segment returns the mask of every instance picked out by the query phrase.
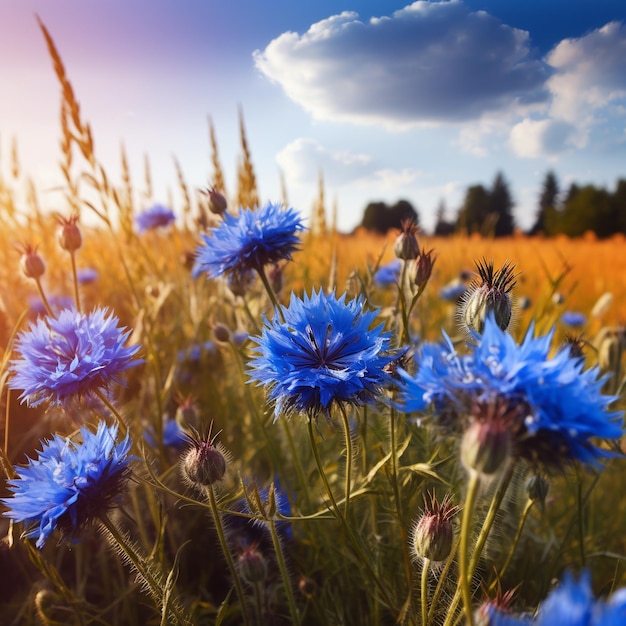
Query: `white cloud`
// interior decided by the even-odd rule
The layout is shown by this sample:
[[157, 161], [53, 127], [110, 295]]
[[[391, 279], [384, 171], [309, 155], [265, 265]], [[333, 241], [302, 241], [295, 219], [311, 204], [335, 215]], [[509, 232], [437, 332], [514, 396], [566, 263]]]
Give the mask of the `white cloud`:
[[511, 129], [510, 145], [518, 156], [529, 157], [553, 156], [573, 148], [584, 148], [591, 139], [596, 128], [604, 124], [624, 124], [626, 96], [626, 27], [621, 22], [612, 22], [580, 38], [562, 40], [548, 55], [546, 60], [555, 73], [545, 82], [552, 98], [543, 119], [526, 118]]
[[584, 129], [580, 129], [565, 121], [556, 119], [545, 119], [539, 120], [525, 119], [513, 126], [510, 135], [510, 144], [515, 153], [519, 156], [531, 158], [546, 156], [554, 156], [575, 147], [582, 147], [587, 141], [587, 134]]
[[626, 27], [620, 22], [611, 22], [581, 38], [564, 40], [557, 45], [547, 57], [547, 61], [557, 72], [546, 82], [553, 96], [551, 108], [551, 116], [573, 123], [592, 123], [598, 114], [598, 110], [613, 102], [626, 99]]
[[254, 53], [255, 64], [262, 73], [281, 86], [287, 95], [318, 119], [334, 120], [365, 124], [379, 124], [396, 128], [425, 123], [458, 122], [477, 119], [486, 112], [497, 111], [546, 99], [543, 87], [547, 74], [546, 65], [531, 56], [528, 33], [511, 27], [483, 11], [472, 12], [461, 2], [420, 2], [409, 5], [388, 16], [361, 21], [355, 12], [344, 12], [313, 24], [305, 34], [286, 32], [270, 42], [265, 49]]

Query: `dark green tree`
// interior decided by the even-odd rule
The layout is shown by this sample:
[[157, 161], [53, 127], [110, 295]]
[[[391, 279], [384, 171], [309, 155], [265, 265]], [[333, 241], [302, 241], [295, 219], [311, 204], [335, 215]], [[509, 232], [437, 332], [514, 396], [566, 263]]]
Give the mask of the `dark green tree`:
[[591, 185], [580, 187], [571, 188], [557, 222], [558, 231], [570, 237], [580, 237], [587, 231], [594, 231], [599, 238], [605, 238], [615, 233], [615, 228], [612, 195], [605, 189]]
[[368, 204], [363, 215], [361, 226], [368, 230], [382, 234], [386, 234], [390, 229], [401, 229], [401, 225], [404, 220], [411, 220], [419, 224], [419, 215], [411, 203], [405, 200], [399, 200], [396, 204], [389, 206], [383, 202], [373, 202]]
[[554, 218], [550, 218], [550, 214], [555, 212], [558, 208], [558, 201], [560, 192], [558, 182], [556, 176], [553, 171], [549, 171], [546, 175], [539, 199], [535, 222], [527, 234], [535, 236], [541, 233], [548, 234], [547, 224], [551, 219], [554, 223]]
[[515, 226], [514, 216], [512, 211], [514, 204], [510, 191], [508, 183], [501, 172], [497, 172], [492, 188], [489, 193], [489, 212], [495, 222], [494, 229], [494, 235], [497, 237], [512, 236]]
[[477, 232], [483, 234], [487, 234], [490, 229], [490, 222], [489, 218], [490, 208], [490, 195], [483, 185], [474, 185], [467, 189], [463, 205], [458, 213], [456, 226], [458, 230], [467, 232], [469, 234]]

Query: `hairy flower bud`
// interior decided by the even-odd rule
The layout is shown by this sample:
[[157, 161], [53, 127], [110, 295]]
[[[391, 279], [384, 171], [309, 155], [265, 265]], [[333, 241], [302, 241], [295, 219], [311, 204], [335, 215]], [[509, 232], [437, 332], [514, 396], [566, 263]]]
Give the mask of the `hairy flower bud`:
[[526, 492], [529, 499], [534, 502], [544, 502], [549, 489], [549, 484], [546, 478], [541, 474], [534, 474], [526, 481]]
[[394, 245], [394, 252], [397, 258], [404, 260], [414, 260], [419, 256], [420, 252], [417, 236], [418, 227], [415, 221], [411, 220], [402, 220], [402, 229]]
[[43, 260], [37, 252], [37, 246], [31, 246], [27, 244], [22, 247], [22, 255], [20, 261], [20, 267], [24, 275], [28, 278], [38, 279], [45, 273], [45, 265]]
[[506, 330], [510, 323], [512, 315], [512, 305], [510, 293], [516, 283], [515, 266], [507, 262], [498, 270], [494, 270], [494, 265], [483, 260], [482, 262], [476, 262], [480, 281], [473, 284], [464, 300], [461, 312], [461, 321], [467, 329], [480, 333], [483, 332], [485, 320], [489, 313], [493, 314], [497, 324], [502, 330]]
[[449, 495], [445, 496], [441, 503], [437, 501], [435, 495], [431, 494], [429, 502], [425, 497], [425, 508], [421, 516], [413, 525], [411, 540], [411, 546], [414, 554], [417, 558], [426, 559], [435, 563], [443, 561], [448, 557], [451, 551], [454, 539], [454, 531], [451, 518], [458, 512], [459, 507], [452, 505]]
[[511, 436], [504, 423], [489, 420], [485, 422], [475, 421], [466, 429], [461, 442], [461, 460], [466, 469], [485, 475], [491, 475], [498, 471], [510, 454], [511, 450]]
[[226, 471], [227, 464], [226, 453], [221, 444], [214, 445], [215, 437], [211, 439], [209, 434], [206, 438], [202, 438], [198, 435], [195, 437], [188, 437], [191, 444], [191, 446], [182, 458], [181, 463], [183, 477], [193, 486], [200, 487], [212, 485], [222, 479]]
[[59, 216], [58, 220], [60, 225], [57, 234], [58, 241], [61, 248], [72, 253], [81, 247], [82, 243], [82, 237], [81, 232], [77, 224], [79, 217], [76, 213], [68, 218], [66, 218]]
[[244, 548], [237, 558], [237, 563], [238, 571], [242, 579], [251, 585], [263, 582], [267, 576], [267, 563], [265, 558], [259, 550], [257, 545], [252, 545]]

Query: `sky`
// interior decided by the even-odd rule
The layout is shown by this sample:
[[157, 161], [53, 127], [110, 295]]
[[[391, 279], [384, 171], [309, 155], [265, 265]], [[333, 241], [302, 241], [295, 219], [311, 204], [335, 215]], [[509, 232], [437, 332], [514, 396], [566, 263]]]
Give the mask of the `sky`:
[[16, 138], [22, 171], [36, 182], [42, 205], [58, 210], [60, 171], [59, 87], [36, 17], [42, 20], [56, 43], [86, 121], [92, 126], [97, 157], [115, 183], [121, 184], [120, 152], [124, 145], [136, 189], [142, 189], [145, 154], [149, 157], [154, 188], [153, 198], [139, 198], [140, 204], [173, 202], [175, 212], [182, 204], [173, 161], [178, 159], [189, 189], [206, 188], [213, 176], [207, 119], [212, 119], [229, 197], [235, 193], [237, 165], [241, 157], [238, 117], [241, 109], [262, 202], [281, 202], [283, 179], [290, 204], [308, 218], [317, 195], [322, 172], [328, 212], [335, 203], [339, 230], [348, 231], [360, 223], [367, 202], [409, 200], [417, 210], [424, 230], [433, 229], [437, 207], [443, 202], [453, 219], [469, 185], [491, 185], [498, 170], [505, 174], [515, 203], [514, 214], [520, 228], [532, 226], [543, 179], [549, 170], [554, 171], [563, 190], [572, 182], [614, 188], [619, 177], [626, 177], [626, 3], [621, 0], [465, 0], [411, 2], [391, 0], [319, 0], [312, 2], [265, 0], [0, 0], [0, 166], [7, 177], [11, 144]]

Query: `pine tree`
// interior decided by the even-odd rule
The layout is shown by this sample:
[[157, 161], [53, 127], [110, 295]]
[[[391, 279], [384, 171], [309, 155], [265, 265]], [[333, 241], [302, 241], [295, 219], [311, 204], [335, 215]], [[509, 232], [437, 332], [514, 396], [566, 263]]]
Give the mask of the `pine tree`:
[[549, 171], [546, 175], [539, 200], [539, 204], [535, 222], [530, 230], [528, 234], [534, 236], [540, 233], [550, 234], [548, 228], [548, 224], [551, 220], [549, 214], [558, 209], [558, 201], [560, 192], [558, 182], [556, 176], [553, 171]]
[[489, 213], [492, 214], [495, 221], [494, 234], [497, 237], [509, 236], [513, 234], [515, 223], [512, 211], [514, 205], [509, 188], [508, 183], [501, 172], [497, 172], [494, 182], [489, 194]]

